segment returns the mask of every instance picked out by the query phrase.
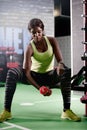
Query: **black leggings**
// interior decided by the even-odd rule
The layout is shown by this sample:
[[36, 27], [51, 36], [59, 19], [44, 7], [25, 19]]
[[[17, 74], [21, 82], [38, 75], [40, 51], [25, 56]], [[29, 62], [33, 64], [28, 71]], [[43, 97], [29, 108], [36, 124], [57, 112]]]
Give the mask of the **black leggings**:
[[[59, 84], [60, 85], [61, 93], [62, 91], [63, 100], [64, 110], [67, 109], [71, 108], [70, 107], [71, 90], [70, 80], [71, 74], [71, 70], [67, 68], [65, 68], [65, 72], [60, 76], [58, 76], [56, 69], [53, 70], [45, 73], [45, 74], [38, 73], [31, 71], [31, 74], [35, 81], [41, 86], [43, 85], [48, 86], [52, 89], [53, 88], [59, 88]], [[21, 68], [13, 68], [9, 70], [8, 71], [6, 79], [6, 86], [5, 84], [6, 89], [5, 94], [5, 100], [4, 105], [5, 109], [9, 110], [10, 112], [11, 110], [11, 106], [14, 93], [15, 92], [17, 83], [20, 82], [25, 84], [29, 84], [29, 82], [27, 82], [27, 78], [26, 77], [23, 69]]]

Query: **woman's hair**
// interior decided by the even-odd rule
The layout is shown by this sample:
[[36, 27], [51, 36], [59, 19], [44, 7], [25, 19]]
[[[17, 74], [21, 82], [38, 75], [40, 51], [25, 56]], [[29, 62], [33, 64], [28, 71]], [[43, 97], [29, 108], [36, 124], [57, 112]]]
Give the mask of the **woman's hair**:
[[28, 29], [30, 32], [31, 28], [39, 27], [43, 29], [41, 30], [44, 30], [44, 26], [43, 22], [39, 19], [38, 18], [34, 18], [32, 19], [31, 19], [28, 25]]

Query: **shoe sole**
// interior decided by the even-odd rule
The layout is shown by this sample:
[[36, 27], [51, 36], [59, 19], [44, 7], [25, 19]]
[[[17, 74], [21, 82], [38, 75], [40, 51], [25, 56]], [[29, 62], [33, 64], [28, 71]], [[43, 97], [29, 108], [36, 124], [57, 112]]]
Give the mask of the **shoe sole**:
[[77, 122], [80, 122], [81, 120], [82, 119], [74, 120], [68, 117], [61, 117], [61, 119], [65, 120], [69, 120]]
[[0, 121], [0, 123], [4, 122], [4, 121], [12, 119], [12, 117], [8, 117], [8, 118], [2, 121]]

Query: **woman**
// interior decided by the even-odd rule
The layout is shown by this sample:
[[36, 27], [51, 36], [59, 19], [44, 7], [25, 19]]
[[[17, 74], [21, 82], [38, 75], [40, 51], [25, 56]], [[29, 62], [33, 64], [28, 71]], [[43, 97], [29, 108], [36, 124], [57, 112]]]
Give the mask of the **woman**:
[[[61, 116], [61, 118], [65, 119], [69, 119], [75, 121], [79, 121], [82, 119], [79, 117], [70, 110], [70, 103], [71, 93], [70, 78], [71, 74], [70, 73], [70, 69], [69, 69], [64, 65], [62, 55], [59, 48], [58, 44], [55, 38], [46, 36], [44, 33], [44, 26], [43, 22], [39, 19], [37, 18], [33, 18], [35, 19], [31, 19], [28, 25], [28, 29], [31, 34], [32, 38], [29, 45], [28, 45], [25, 53], [24, 56], [23, 68], [17, 68], [9, 70], [7, 74], [6, 83], [6, 89], [5, 96], [4, 111], [1, 113], [0, 118], [0, 122], [2, 122], [6, 120], [11, 118], [11, 109], [12, 99], [16, 88], [16, 84], [19, 80], [23, 83], [26, 83], [31, 84], [35, 87], [45, 96], [49, 96], [51, 93], [51, 89], [54, 88], [58, 88], [58, 84], [60, 83], [60, 86], [63, 98], [63, 112]], [[54, 68], [54, 57], [55, 55], [58, 64], [57, 67]], [[41, 87], [43, 88], [44, 85], [47, 89], [46, 93], [41, 92]]]

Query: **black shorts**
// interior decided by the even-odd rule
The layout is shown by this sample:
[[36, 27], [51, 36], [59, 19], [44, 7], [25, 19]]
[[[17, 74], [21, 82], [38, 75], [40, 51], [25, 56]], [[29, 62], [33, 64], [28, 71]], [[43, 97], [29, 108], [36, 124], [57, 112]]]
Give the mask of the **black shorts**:
[[[43, 86], [41, 85], [49, 86], [51, 88], [56, 88], [61, 84], [59, 83], [64, 82], [68, 80], [68, 82], [71, 76], [71, 70], [69, 69], [64, 69], [66, 70], [62, 76], [60, 76], [57, 74], [57, 70], [55, 69], [48, 72], [44, 73], [39, 73], [32, 71], [31, 70], [31, 75], [35, 81], [36, 81], [38, 85]], [[23, 77], [23, 83], [25, 83], [29, 84], [29, 82], [27, 82], [27, 79], [25, 75]]]
[[44, 73], [38, 73], [31, 71], [31, 74], [34, 79], [40, 86], [45, 85], [51, 87], [55, 86], [56, 84], [60, 82], [60, 79], [57, 73], [56, 69], [51, 71], [50, 71], [43, 74]]

